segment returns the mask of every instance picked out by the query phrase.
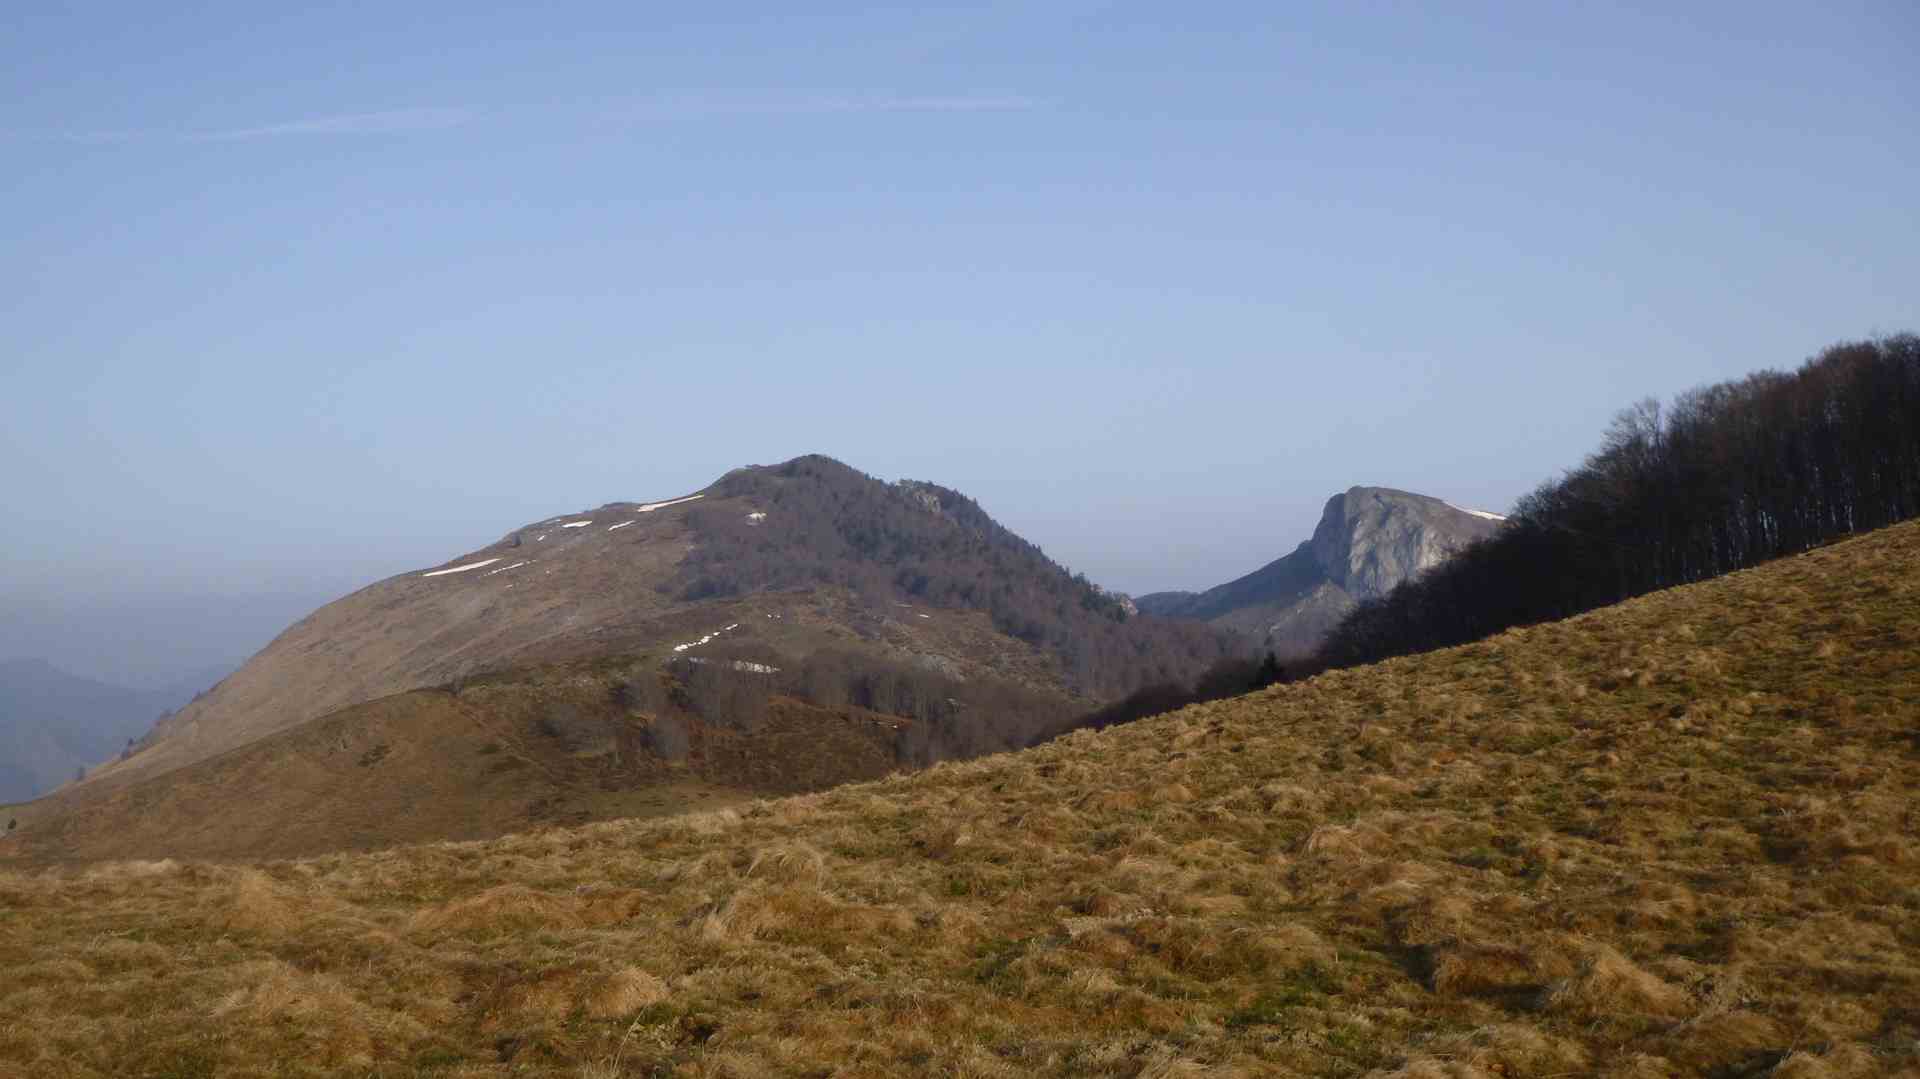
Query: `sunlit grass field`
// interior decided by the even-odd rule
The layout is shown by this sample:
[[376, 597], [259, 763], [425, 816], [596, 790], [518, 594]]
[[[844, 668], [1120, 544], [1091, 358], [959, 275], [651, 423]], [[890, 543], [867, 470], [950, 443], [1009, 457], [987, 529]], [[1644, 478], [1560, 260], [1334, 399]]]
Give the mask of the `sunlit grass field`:
[[1725, 578], [1464, 647], [1345, 671], [1042, 747], [817, 794], [700, 814], [250, 866], [128, 861], [0, 873], [0, 1075], [956, 1075], [1853, 1076], [1920, 1070], [1920, 525], [1908, 524]]

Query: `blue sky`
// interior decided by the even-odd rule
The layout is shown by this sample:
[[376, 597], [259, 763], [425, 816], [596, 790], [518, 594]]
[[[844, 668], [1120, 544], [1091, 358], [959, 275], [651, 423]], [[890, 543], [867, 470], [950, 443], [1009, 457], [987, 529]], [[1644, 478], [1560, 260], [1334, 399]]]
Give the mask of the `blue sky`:
[[330, 594], [477, 546], [524, 521], [602, 502], [679, 494], [735, 466], [824, 451], [875, 474], [955, 485], [1076, 570], [1128, 591], [1215, 584], [1278, 556], [1309, 532], [1327, 495], [1357, 483], [1401, 486], [1496, 510], [1588, 451], [1611, 413], [1636, 398], [1799, 361], [1830, 342], [1920, 327], [1920, 8], [1905, 2], [1849, 5], [1485, 5], [1064, 4], [793, 10], [790, 5], [407, 5], [265, 15], [258, 4], [11, 7], [0, 43], [0, 473], [8, 477], [0, 594], [46, 609], [72, 598]]

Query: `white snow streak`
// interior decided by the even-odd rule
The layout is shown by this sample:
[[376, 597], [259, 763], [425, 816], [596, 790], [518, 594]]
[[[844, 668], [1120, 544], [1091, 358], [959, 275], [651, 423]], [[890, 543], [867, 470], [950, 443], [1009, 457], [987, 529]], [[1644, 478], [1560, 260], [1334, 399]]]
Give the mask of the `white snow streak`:
[[708, 634], [697, 641], [676, 645], [672, 648], [676, 653], [683, 652], [691, 648], [706, 644], [721, 635], [734, 629], [738, 628], [739, 623], [735, 623], [721, 629]]
[[636, 523], [638, 522], [629, 520], [610, 526], [607, 530], [608, 532], [620, 529]]
[[459, 566], [423, 573], [421, 577], [434, 577], [449, 574], [459, 573], [481, 568], [499, 561], [499, 558], [491, 558]]
[[518, 568], [531, 564], [533, 560], [526, 560], [511, 565], [488, 571], [484, 576], [491, 576], [499, 573]]
[[[728, 664], [731, 669], [746, 673], [772, 674], [780, 672], [781, 668], [749, 661], [737, 660]], [[685, 661], [694, 664], [705, 665], [711, 662], [705, 659], [694, 657], [690, 657]]]
[[562, 529], [567, 529], [585, 527], [593, 523], [590, 519], [583, 521], [571, 522], [561, 525]]
[[702, 493], [676, 499], [654, 503], [641, 504], [636, 511], [642, 513], [652, 512], [659, 509], [703, 498]]
[[1503, 521], [1508, 519], [1504, 516], [1486, 511], [1466, 508], [1455, 505], [1451, 503], [1446, 503], [1449, 507], [1478, 518], [1497, 521]]

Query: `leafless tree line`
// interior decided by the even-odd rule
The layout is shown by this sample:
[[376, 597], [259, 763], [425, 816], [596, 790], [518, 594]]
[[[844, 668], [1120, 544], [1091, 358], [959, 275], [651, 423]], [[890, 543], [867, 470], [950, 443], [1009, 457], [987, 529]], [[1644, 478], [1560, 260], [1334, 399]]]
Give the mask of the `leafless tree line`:
[[1620, 413], [1597, 452], [1561, 478], [1546, 483], [1520, 501], [1506, 528], [1434, 570], [1355, 611], [1335, 630], [1316, 658], [1315, 666], [1346, 666], [1480, 639], [1512, 626], [1562, 618], [1658, 589], [1699, 581], [1920, 514], [1920, 337], [1907, 334], [1832, 347], [1792, 372], [1769, 371], [1689, 391], [1665, 408], [1650, 399]]

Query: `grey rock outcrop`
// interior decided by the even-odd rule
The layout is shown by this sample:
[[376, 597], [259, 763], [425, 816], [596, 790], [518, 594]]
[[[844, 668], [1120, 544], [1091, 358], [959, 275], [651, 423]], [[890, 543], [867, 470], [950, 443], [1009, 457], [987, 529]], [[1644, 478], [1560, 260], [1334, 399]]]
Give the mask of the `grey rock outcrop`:
[[1329, 499], [1312, 537], [1287, 555], [1243, 577], [1200, 593], [1157, 593], [1137, 599], [1141, 610], [1162, 616], [1202, 620], [1249, 635], [1285, 656], [1310, 652], [1357, 603], [1382, 595], [1435, 565], [1473, 541], [1496, 531], [1504, 519], [1495, 514], [1460, 509], [1434, 497], [1386, 488], [1354, 487]]
[[1455, 508], [1437, 498], [1384, 488], [1355, 487], [1329, 500], [1309, 545], [1315, 562], [1327, 578], [1357, 601], [1378, 597], [1441, 561], [1476, 538], [1493, 533], [1499, 520]]

